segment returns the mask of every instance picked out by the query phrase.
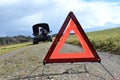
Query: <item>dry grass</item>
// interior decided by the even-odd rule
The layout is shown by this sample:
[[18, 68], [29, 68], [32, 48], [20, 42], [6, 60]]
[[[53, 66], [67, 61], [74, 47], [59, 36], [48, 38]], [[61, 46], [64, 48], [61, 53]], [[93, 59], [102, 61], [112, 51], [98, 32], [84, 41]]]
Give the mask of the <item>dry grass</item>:
[[5, 53], [19, 49], [32, 44], [32, 42], [28, 42], [26, 43], [17, 44], [11, 45], [1, 46], [0, 49], [0, 55], [4, 54]]

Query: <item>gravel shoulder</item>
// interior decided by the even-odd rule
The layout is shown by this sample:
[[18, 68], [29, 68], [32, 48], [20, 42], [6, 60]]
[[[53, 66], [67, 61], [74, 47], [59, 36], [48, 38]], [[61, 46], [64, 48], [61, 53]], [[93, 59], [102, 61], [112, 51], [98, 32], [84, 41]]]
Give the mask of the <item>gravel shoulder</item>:
[[[106, 71], [101, 65], [100, 63], [87, 63], [89, 62], [81, 63], [72, 63], [74, 64], [68, 63], [61, 63], [49, 64], [43, 65], [43, 63], [42, 62], [46, 54], [49, 49], [49, 48], [52, 43], [48, 42], [50, 43], [40, 43], [36, 45], [31, 45], [26, 47], [9, 53], [5, 55], [0, 56], [0, 80], [113, 80], [113, 79]], [[101, 61], [101, 62], [108, 70], [117, 80], [120, 80], [120, 56], [118, 55], [109, 54], [104, 52], [98, 52], [99, 57], [100, 55]], [[67, 51], [71, 52], [76, 51], [83, 51], [80, 47], [71, 45], [66, 43], [61, 51], [61, 52], [65, 52]], [[44, 76], [43, 74], [44, 72]]]

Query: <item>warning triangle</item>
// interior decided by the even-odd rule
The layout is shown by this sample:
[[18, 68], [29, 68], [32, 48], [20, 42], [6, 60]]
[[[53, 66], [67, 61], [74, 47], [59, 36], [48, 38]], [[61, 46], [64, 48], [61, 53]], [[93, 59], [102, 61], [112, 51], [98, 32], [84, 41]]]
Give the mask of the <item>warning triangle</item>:
[[[74, 12], [70, 12], [67, 17], [60, 30], [54, 41], [49, 50], [46, 56], [45, 57], [43, 62], [44, 64], [49, 63], [58, 63], [73, 62], [71, 63], [76, 62], [99, 62], [101, 61], [99, 57], [91, 44], [85, 33], [82, 28], [77, 19], [73, 13]], [[63, 46], [64, 45], [66, 40], [70, 34], [71, 31], [74, 31], [75, 32], [75, 36], [76, 35], [84, 50], [84, 52], [79, 52], [63, 53], [61, 55], [60, 50]]]

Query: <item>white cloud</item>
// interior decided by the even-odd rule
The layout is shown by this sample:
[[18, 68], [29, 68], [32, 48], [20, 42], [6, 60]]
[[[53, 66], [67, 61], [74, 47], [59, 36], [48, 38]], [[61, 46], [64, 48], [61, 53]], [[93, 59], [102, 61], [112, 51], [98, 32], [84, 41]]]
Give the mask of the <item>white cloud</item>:
[[42, 13], [36, 13], [38, 14], [34, 14], [26, 16], [21, 19], [21, 21], [25, 22], [26, 24], [30, 24], [39, 23], [42, 19], [43, 16]]
[[52, 0], [55, 1], [57, 5], [56, 9], [58, 9], [59, 11], [58, 7], [62, 9], [59, 9], [62, 10], [66, 12], [72, 11], [76, 13], [78, 15], [76, 15], [79, 21], [84, 25], [83, 27], [89, 28], [97, 26], [102, 26], [102, 27], [106, 25], [104, 24], [111, 23], [116, 24], [120, 24], [119, 21], [120, 23], [120, 14], [119, 16], [120, 10], [120, 5], [119, 7], [118, 3], [104, 2], [103, 1], [89, 2], [82, 0], [56, 0], [58, 1]]
[[[16, 30], [25, 31], [31, 31], [32, 29], [32, 27], [33, 25], [42, 21], [42, 17], [43, 17], [42, 13], [37, 13], [35, 14], [34, 14], [22, 17], [12, 21], [10, 22], [14, 25], [14, 29], [16, 27], [15, 31]], [[21, 25], [16, 25], [19, 24]]]
[[19, 2], [21, 0], [0, 0], [0, 6], [6, 6], [14, 4]]
[[89, 25], [90, 23], [91, 25], [92, 26], [103, 26], [107, 23], [110, 22], [108, 23], [112, 23], [117, 24], [115, 23], [119, 24], [120, 20], [120, 16], [118, 15], [120, 12], [120, 7], [116, 5], [118, 4], [115, 3], [101, 2], [95, 2], [97, 3], [92, 3], [89, 5], [88, 3], [89, 7], [90, 5], [89, 10], [92, 14], [91, 14], [87, 17], [91, 17], [92, 18], [86, 21], [90, 21]]

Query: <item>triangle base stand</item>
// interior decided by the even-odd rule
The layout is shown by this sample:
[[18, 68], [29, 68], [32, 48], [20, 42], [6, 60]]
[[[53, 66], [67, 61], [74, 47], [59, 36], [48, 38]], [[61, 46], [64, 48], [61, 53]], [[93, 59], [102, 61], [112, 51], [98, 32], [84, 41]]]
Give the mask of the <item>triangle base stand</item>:
[[[45, 74], [44, 72], [45, 68], [45, 64], [43, 67], [42, 75], [45, 76], [54, 76], [68, 74], [78, 74], [86, 73], [93, 76], [100, 78], [103, 80], [107, 80], [106, 79], [102, 77], [95, 74], [91, 73], [87, 70], [87, 68], [85, 64], [85, 62], [83, 62], [84, 67], [84, 71], [71, 72], [71, 73], [70, 72], [66, 70], [67, 71], [63, 71], [63, 73], [53, 73]], [[110, 75], [113, 80], [117, 80], [113, 74], [101, 63], [97, 62], [96, 63], [100, 64], [105, 71]], [[52, 63], [51, 65], [50, 64], [47, 66], [51, 66], [52, 65], [56, 63]], [[69, 63], [69, 65], [75, 65], [73, 64], [75, 63]], [[76, 65], [81, 65], [79, 64], [75, 64]], [[54, 65], [55, 66], [58, 64]], [[61, 62], [61, 64], [62, 64], [62, 63]], [[63, 62], [63, 64], [64, 64], [64, 63]]]

